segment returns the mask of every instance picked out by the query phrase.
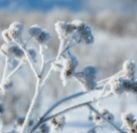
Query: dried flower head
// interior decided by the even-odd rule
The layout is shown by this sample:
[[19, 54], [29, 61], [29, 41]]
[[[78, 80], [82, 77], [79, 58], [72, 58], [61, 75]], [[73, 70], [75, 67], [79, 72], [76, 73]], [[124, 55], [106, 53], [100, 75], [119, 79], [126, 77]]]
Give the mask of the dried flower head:
[[2, 52], [7, 56], [10, 58], [15, 57], [20, 58], [24, 57], [24, 54], [22, 50], [14, 44], [12, 43], [13, 44], [9, 43], [11, 44], [3, 44], [1, 47]]
[[67, 81], [66, 81], [68, 77], [72, 76], [73, 75], [78, 64], [78, 62], [77, 58], [73, 55], [72, 54], [71, 52], [68, 52], [68, 56], [66, 59], [65, 57], [62, 63], [62, 68], [61, 72], [60, 77], [63, 82], [64, 87], [65, 86]]
[[135, 116], [133, 114], [129, 113], [126, 113], [122, 114], [122, 118], [121, 116], [122, 122], [124, 127], [128, 129], [132, 129], [133, 125], [133, 124], [135, 121]]
[[5, 43], [10, 43], [12, 40], [9, 34], [9, 33], [8, 29], [6, 29], [2, 31], [2, 37]]
[[16, 39], [20, 39], [21, 36], [23, 31], [23, 24], [20, 22], [16, 21], [12, 23], [11, 23], [8, 29], [10, 38], [14, 39], [12, 40]]
[[79, 42], [83, 40], [84, 42], [88, 44], [93, 42], [94, 40], [92, 33], [92, 31], [90, 27], [86, 24], [79, 20], [75, 20], [70, 23], [76, 27], [79, 34], [79, 38], [80, 38]]
[[85, 88], [87, 91], [95, 89], [96, 83], [96, 74], [97, 72], [95, 67], [91, 66], [87, 66], [80, 72], [75, 73], [76, 78], [78, 79]]
[[46, 29], [42, 29], [40, 34], [36, 37], [37, 41], [43, 44], [43, 43], [47, 42], [50, 38], [50, 36], [49, 31], [48, 33]]
[[[114, 117], [112, 113], [106, 109], [103, 109], [99, 111], [101, 115], [102, 115], [107, 119], [110, 121], [113, 121], [114, 119]], [[104, 121], [103, 120], [98, 114], [92, 112], [91, 116], [92, 114], [92, 119], [95, 124], [100, 124]]]
[[28, 48], [28, 52], [32, 60], [35, 62], [37, 61], [36, 58], [37, 54], [35, 49], [34, 48], [30, 48], [29, 50]]
[[52, 128], [56, 130], [58, 129], [62, 129], [64, 127], [65, 123], [65, 117], [63, 116], [59, 116], [57, 117], [52, 119], [51, 124], [52, 124]]
[[114, 117], [112, 113], [106, 109], [103, 109], [101, 112], [101, 113], [104, 117], [110, 121], [113, 121], [114, 119]]
[[78, 43], [82, 41], [83, 41], [88, 44], [93, 42], [93, 37], [92, 32], [90, 27], [81, 21], [79, 20], [74, 20], [70, 22], [60, 21], [58, 21], [55, 25], [56, 32], [57, 32], [60, 38], [65, 38], [69, 36], [67, 35], [73, 34], [73, 39]]
[[39, 24], [36, 24], [32, 25], [29, 29], [29, 34], [33, 37], [37, 37], [41, 34], [41, 30], [42, 30], [41, 26], [37, 25]]
[[59, 21], [55, 23], [55, 29], [58, 35], [60, 36], [58, 37], [62, 39], [63, 38], [65, 38], [76, 29], [75, 25], [72, 25], [71, 23], [63, 21]]
[[115, 77], [112, 77], [109, 81], [110, 88], [114, 95], [115, 94], [122, 94], [125, 88], [124, 87], [123, 83], [123, 79]]
[[136, 65], [134, 61], [132, 60], [128, 60], [124, 62], [123, 65], [123, 72], [127, 78], [133, 80], [135, 77], [135, 71]]
[[98, 115], [96, 113], [92, 113], [92, 119], [94, 123], [98, 125], [102, 123], [102, 118]]
[[133, 128], [137, 133], [137, 120], [135, 120], [133, 124]]
[[5, 85], [3, 85], [6, 90], [11, 89], [13, 86], [13, 82], [10, 80], [6, 80], [4, 84]]

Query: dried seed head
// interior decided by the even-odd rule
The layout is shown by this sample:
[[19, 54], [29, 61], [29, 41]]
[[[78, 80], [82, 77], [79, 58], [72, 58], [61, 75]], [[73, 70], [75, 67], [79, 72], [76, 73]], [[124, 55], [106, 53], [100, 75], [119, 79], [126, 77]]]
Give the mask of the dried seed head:
[[66, 57], [63, 57], [63, 56], [59, 59], [60, 61], [61, 69], [60, 73], [60, 77], [64, 86], [65, 86], [67, 82], [67, 78], [71, 77], [74, 73], [76, 69], [76, 68], [78, 65], [78, 61], [76, 57], [69, 51], [68, 50]]
[[135, 120], [133, 124], [133, 127], [136, 132], [137, 132], [137, 120]]
[[133, 114], [129, 113], [125, 113], [127, 114], [122, 114], [122, 117], [121, 117], [123, 124], [125, 128], [130, 129], [133, 127], [133, 123], [135, 122], [135, 118]]
[[27, 50], [29, 51], [28, 52], [32, 60], [35, 62], [37, 61], [36, 58], [37, 54], [35, 49], [31, 48]]
[[37, 24], [32, 25], [29, 29], [29, 34], [33, 37], [38, 37], [41, 33], [42, 28]]
[[4, 54], [10, 58], [15, 57], [20, 58], [24, 57], [24, 54], [22, 50], [14, 44], [13, 43], [11, 44], [4, 44], [1, 46], [1, 50], [2, 50]]
[[109, 82], [110, 87], [111, 91], [115, 94], [122, 94], [124, 90], [123, 80], [121, 78], [113, 77], [112, 77]]
[[110, 121], [113, 121], [114, 119], [114, 117], [112, 113], [105, 109], [104, 108], [101, 112], [101, 113], [104, 117]]
[[80, 72], [75, 73], [76, 78], [78, 79], [85, 88], [86, 90], [87, 91], [95, 89], [96, 83], [96, 76], [97, 72], [95, 67], [91, 66], [87, 66]]
[[66, 37], [76, 29], [75, 25], [72, 25], [71, 23], [63, 21], [59, 21], [55, 23], [55, 29], [60, 38], [65, 38]]
[[57, 32], [60, 38], [64, 38], [73, 33], [74, 35], [73, 34], [73, 39], [78, 43], [82, 41], [83, 41], [88, 44], [93, 42], [94, 39], [93, 38], [92, 32], [90, 27], [81, 21], [79, 20], [74, 20], [70, 22], [58, 21], [55, 25], [56, 32]]
[[58, 117], [60, 116], [57, 117], [52, 119], [51, 123], [53, 128], [57, 130], [58, 129], [60, 129], [64, 127], [65, 123], [65, 117], [64, 116]]
[[50, 38], [50, 34], [46, 31], [48, 30], [43, 29], [45, 30], [41, 30], [41, 32], [36, 38], [38, 42], [43, 43], [47, 42]]
[[60, 75], [60, 77], [64, 86], [65, 86], [67, 82], [67, 78], [71, 76], [72, 76], [75, 71], [76, 68], [78, 64], [78, 62], [75, 56], [70, 53], [69, 52], [69, 57], [65, 58], [64, 59], [62, 63], [62, 69]]
[[97, 124], [97, 125], [102, 123], [102, 118], [98, 115], [96, 113], [92, 113], [92, 119], [95, 124]]
[[136, 65], [134, 61], [132, 60], [128, 60], [124, 62], [123, 65], [123, 72], [127, 78], [133, 80], [135, 77], [135, 69]]
[[7, 90], [12, 88], [13, 86], [13, 82], [9, 80], [7, 80], [4, 84], [4, 88]]
[[16, 39], [20, 39], [21, 36], [23, 31], [23, 24], [17, 21], [16, 21], [12, 23], [11, 23], [8, 29], [10, 38], [14, 39], [12, 40]]
[[76, 37], [80, 39], [75, 39], [79, 42], [84, 41], [86, 44], [93, 43], [94, 39], [93, 37], [91, 28], [86, 24], [79, 20], [75, 20], [70, 23], [75, 26], [77, 30], [78, 34], [76, 35], [80, 37]]
[[9, 33], [8, 29], [6, 29], [2, 31], [2, 37], [5, 43], [10, 43], [12, 40], [10, 36], [9, 37]]

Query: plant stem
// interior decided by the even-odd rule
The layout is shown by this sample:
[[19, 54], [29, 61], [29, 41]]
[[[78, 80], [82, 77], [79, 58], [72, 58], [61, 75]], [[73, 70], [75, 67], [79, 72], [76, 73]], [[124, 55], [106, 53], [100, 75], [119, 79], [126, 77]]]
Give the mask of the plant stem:
[[30, 118], [32, 112], [38, 96], [39, 94], [39, 90], [40, 80], [38, 77], [37, 80], [35, 90], [34, 95], [31, 102], [29, 109], [27, 112], [24, 122], [21, 129], [20, 133], [25, 133], [25, 128], [26, 128]]
[[[121, 133], [126, 133], [116, 125], [111, 121], [110, 121], [101, 114], [90, 104], [91, 102], [91, 100], [88, 101], [79, 103], [80, 104], [70, 106], [60, 111], [59, 111], [56, 113], [52, 115], [47, 117], [48, 118], [45, 118], [43, 122], [47, 122], [47, 121], [52, 119], [56, 117], [57, 116], [72, 110], [78, 108], [82, 106], [87, 106], [98, 115], [104, 120], [107, 122], [118, 131]], [[31, 133], [33, 133], [34, 130], [30, 132]]]
[[121, 133], [126, 133], [121, 129], [115, 124], [111, 121], [110, 121], [101, 114], [89, 103], [87, 103], [88, 107], [98, 115], [104, 120], [108, 123], [118, 131]]
[[15, 42], [17, 45], [23, 52], [27, 61], [29, 66], [30, 66], [31, 69], [34, 74], [34, 75], [37, 79], [38, 75], [37, 72], [34, 67], [34, 66], [29, 57], [27, 52], [22, 46], [22, 45], [17, 42]]
[[39, 48], [39, 52], [41, 60], [40, 73], [39, 75], [41, 75], [42, 70], [43, 71], [45, 63], [44, 58], [44, 49], [40, 44]]
[[5, 56], [5, 63], [3, 72], [1, 82], [1, 86], [0, 87], [3, 95], [4, 93], [5, 95], [5, 90], [3, 86], [6, 76], [6, 74], [8, 66], [8, 58], [9, 57]]
[[39, 120], [33, 127], [31, 131], [34, 131], [38, 126], [39, 128], [39, 124], [40, 126], [43, 121], [47, 116], [48, 114], [49, 116], [49, 112], [50, 113], [57, 107], [61, 104], [67, 101], [72, 99], [73, 98], [79, 97], [79, 96], [83, 95], [83, 92], [80, 92], [76, 93], [66, 97], [59, 100], [50, 107]]
[[13, 76], [20, 68], [22, 65], [22, 61], [20, 61], [18, 65], [7, 75], [6, 80], [7, 80]]

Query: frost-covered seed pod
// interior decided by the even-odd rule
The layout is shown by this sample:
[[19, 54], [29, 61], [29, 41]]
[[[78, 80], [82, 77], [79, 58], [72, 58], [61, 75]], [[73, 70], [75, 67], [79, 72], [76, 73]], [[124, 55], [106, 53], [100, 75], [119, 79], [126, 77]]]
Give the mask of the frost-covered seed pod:
[[17, 21], [16, 21], [12, 23], [11, 23], [8, 29], [10, 38], [14, 39], [12, 40], [16, 39], [20, 39], [21, 36], [23, 31], [23, 24]]
[[50, 37], [50, 34], [46, 31], [48, 30], [43, 29], [45, 30], [42, 29], [40, 34], [36, 37], [37, 41], [41, 43], [45, 43], [45, 42], [49, 41]]
[[109, 82], [110, 87], [111, 91], [115, 94], [122, 94], [124, 91], [123, 79], [115, 77], [112, 77]]
[[94, 123], [98, 125], [99, 124], [102, 122], [102, 118], [98, 115], [96, 113], [92, 113], [92, 119]]
[[81, 38], [83, 38], [83, 39], [87, 44], [92, 43], [93, 43], [94, 40], [91, 29], [90, 27], [86, 25], [81, 25], [83, 26], [79, 27], [79, 29], [78, 29], [81, 34]]
[[11, 47], [10, 47], [8, 52], [10, 53], [10, 52], [14, 54], [16, 57], [20, 58], [24, 56], [24, 54], [22, 50], [18, 47], [17, 46], [13, 46]]
[[24, 57], [24, 53], [23, 52], [20, 48], [13, 44], [3, 44], [1, 47], [1, 49], [5, 55], [6, 55], [11, 58], [14, 57], [20, 58]]
[[76, 29], [75, 25], [72, 25], [71, 23], [63, 21], [57, 21], [55, 24], [55, 29], [57, 33], [59, 36], [59, 38], [62, 38], [60, 39], [65, 38], [70, 34]]
[[135, 122], [135, 118], [133, 114], [129, 113], [125, 114], [122, 114], [122, 117], [121, 117], [123, 124], [125, 128], [130, 129], [133, 127], [133, 123]]
[[132, 60], [128, 60], [124, 62], [123, 65], [123, 72], [125, 76], [129, 79], [133, 80], [135, 77], [135, 73], [136, 65], [134, 61]]
[[67, 81], [66, 81], [68, 77], [72, 76], [75, 71], [76, 68], [78, 64], [78, 62], [75, 56], [71, 54], [73, 53], [69, 52], [68, 51], [68, 56], [66, 59], [65, 57], [62, 63], [62, 68], [60, 76], [61, 80], [63, 81], [63, 85], [65, 86]]
[[32, 25], [29, 29], [29, 34], [33, 37], [37, 37], [41, 34], [42, 28], [37, 24]]
[[8, 29], [6, 29], [2, 31], [2, 37], [5, 42], [6, 43], [10, 43], [12, 40], [10, 36], [9, 37], [9, 33]]
[[80, 81], [83, 86], [85, 87], [86, 91], [94, 90], [96, 85], [96, 74], [97, 72], [95, 67], [91, 66], [87, 66], [80, 72], [75, 73], [76, 78]]
[[110, 121], [113, 121], [114, 119], [114, 117], [112, 113], [105, 109], [103, 110], [102, 110], [101, 114], [107, 119]]
[[9, 80], [7, 80], [4, 84], [4, 88], [7, 89], [7, 90], [12, 88], [13, 86], [13, 82]]
[[137, 120], [135, 120], [133, 124], [133, 127], [136, 131], [137, 133]]
[[93, 43], [94, 39], [91, 28], [87, 25], [81, 21], [79, 20], [75, 20], [70, 23], [75, 26], [78, 32], [77, 36], [80, 36], [76, 38], [79, 38], [81, 40], [75, 39], [78, 40], [78, 42], [81, 42], [83, 39], [87, 44], [92, 43]]
[[36, 58], [37, 54], [35, 50], [36, 49], [30, 48], [32, 49], [28, 49], [28, 52], [31, 58], [34, 62], [36, 62]]
[[62, 129], [64, 127], [65, 123], [65, 117], [63, 116], [59, 116], [57, 117], [52, 119], [51, 123], [52, 125], [51, 124], [52, 128], [57, 129]]

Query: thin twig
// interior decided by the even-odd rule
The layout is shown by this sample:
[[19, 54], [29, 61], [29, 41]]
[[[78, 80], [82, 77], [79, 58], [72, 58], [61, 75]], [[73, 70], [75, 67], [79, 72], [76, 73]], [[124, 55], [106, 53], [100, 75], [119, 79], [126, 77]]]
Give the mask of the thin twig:
[[19, 43], [15, 41], [15, 42], [17, 45], [23, 52], [28, 63], [28, 64], [30, 67], [35, 77], [37, 78], [38, 76], [37, 72], [34, 66], [29, 57], [27, 51], [23, 48], [25, 47], [21, 47], [23, 46]]
[[4, 68], [1, 80], [1, 84], [0, 87], [3, 94], [5, 94], [5, 90], [3, 86], [6, 76], [7, 69], [8, 67], [8, 58], [9, 57], [5, 56], [5, 63], [3, 68]]
[[44, 58], [44, 49], [41, 44], [39, 47], [39, 52], [41, 60], [40, 73], [39, 75], [41, 75], [42, 70], [43, 71], [45, 63]]
[[22, 65], [22, 59], [15, 68], [7, 75], [6, 80], [10, 79], [21, 67]]
[[[101, 114], [90, 104], [91, 102], [91, 100], [88, 101], [79, 103], [80, 104], [74, 105], [73, 105], [62, 110], [50, 116], [49, 116], [43, 120], [43, 123], [48, 121], [56, 117], [57, 116], [72, 110], [78, 108], [82, 106], [87, 106], [98, 115], [104, 120], [108, 123], [118, 131], [121, 133], [126, 133], [116, 125], [111, 121], [110, 121]], [[33, 130], [32, 129], [30, 133], [33, 133], [35, 131]]]
[[76, 93], [66, 97], [59, 100], [50, 107], [39, 120], [33, 127], [32, 130], [35, 130], [42, 122], [49, 114], [50, 113], [57, 107], [61, 104], [69, 100], [73, 100], [72, 99], [80, 96], [84, 94], [83, 92], [80, 92]]
[[30, 118], [30, 116], [31, 114], [37, 99], [38, 95], [39, 95], [39, 91], [40, 79], [37, 79], [37, 81], [35, 89], [34, 95], [31, 102], [29, 109], [27, 112], [24, 122], [21, 129], [20, 133], [24, 133], [25, 131], [25, 129], [27, 125]]

